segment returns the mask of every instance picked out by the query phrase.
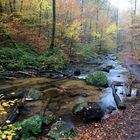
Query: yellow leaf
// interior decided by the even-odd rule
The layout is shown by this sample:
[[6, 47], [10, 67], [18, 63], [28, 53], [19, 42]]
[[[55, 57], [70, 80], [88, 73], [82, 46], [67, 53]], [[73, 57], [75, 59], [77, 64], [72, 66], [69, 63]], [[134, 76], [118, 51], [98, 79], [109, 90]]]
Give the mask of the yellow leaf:
[[7, 119], [6, 123], [10, 123], [12, 121], [8, 120]]
[[7, 114], [7, 112], [6, 111], [2, 111], [1, 113], [0, 111], [0, 114]]
[[10, 105], [9, 104], [5, 102], [6, 103], [1, 104], [5, 107], [9, 107]]
[[0, 107], [0, 111], [4, 111], [4, 109], [1, 105]]
[[6, 135], [4, 134], [3, 133], [1, 137], [3, 138], [1, 139], [6, 139]]
[[16, 93], [14, 92], [10, 93], [13, 95]]
[[8, 140], [12, 140], [12, 136], [7, 136], [7, 138]]

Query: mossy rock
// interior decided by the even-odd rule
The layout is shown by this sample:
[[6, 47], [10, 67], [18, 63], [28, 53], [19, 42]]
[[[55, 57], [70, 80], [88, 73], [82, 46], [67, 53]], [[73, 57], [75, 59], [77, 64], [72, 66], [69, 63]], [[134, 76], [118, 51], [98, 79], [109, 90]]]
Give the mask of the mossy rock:
[[140, 98], [140, 90], [137, 90], [137, 92], [136, 96]]
[[88, 108], [88, 102], [84, 102], [77, 104], [73, 107], [72, 112], [74, 115], [78, 115], [82, 116], [84, 112], [84, 110], [87, 106]]
[[94, 85], [100, 87], [108, 87], [108, 79], [106, 75], [102, 72], [100, 71], [98, 71], [94, 73], [87, 76], [86, 78], [86, 82], [89, 84]]
[[35, 101], [38, 100], [42, 97], [42, 93], [39, 91], [32, 88], [28, 89], [26, 89], [25, 92], [25, 97], [28, 98], [32, 98], [30, 99]]
[[53, 115], [48, 115], [44, 117], [43, 118], [43, 124], [48, 125], [52, 123], [52, 121], [53, 123], [56, 117]]
[[28, 118], [30, 119], [26, 119], [20, 124], [22, 125], [22, 129], [26, 131], [27, 132], [31, 132], [35, 135], [36, 135], [42, 131], [42, 117], [38, 115], [35, 115], [35, 116]]
[[74, 139], [74, 138], [76, 135], [74, 129], [71, 127], [72, 126], [67, 123], [63, 121], [58, 121], [52, 125], [50, 130], [48, 134], [47, 133], [47, 137], [48, 137], [54, 140], [58, 140], [63, 138], [64, 139]]
[[42, 130], [42, 117], [40, 115], [36, 115], [34, 116], [33, 116], [27, 119], [24, 119], [24, 120], [20, 122], [16, 122], [15, 125], [16, 128], [20, 128], [20, 127], [22, 128], [20, 132], [18, 133], [17, 134], [14, 138], [14, 139], [18, 138], [17, 139], [20, 137], [24, 139], [25, 140], [29, 140], [27, 139], [32, 138], [39, 134]]

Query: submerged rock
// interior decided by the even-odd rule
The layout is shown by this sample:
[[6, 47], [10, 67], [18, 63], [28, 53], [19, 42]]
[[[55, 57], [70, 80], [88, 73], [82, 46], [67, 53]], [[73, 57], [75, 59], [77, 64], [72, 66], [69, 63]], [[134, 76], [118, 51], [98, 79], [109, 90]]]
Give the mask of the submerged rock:
[[108, 65], [106, 66], [101, 68], [101, 71], [109, 72], [110, 70], [116, 68], [112, 65]]
[[33, 101], [38, 100], [42, 97], [42, 93], [39, 91], [32, 88], [28, 89], [27, 90], [26, 88], [25, 93], [26, 100], [35, 100]]
[[52, 125], [50, 130], [48, 134], [47, 133], [47, 137], [48, 137], [54, 140], [58, 140], [63, 138], [66, 139], [73, 139], [75, 136], [75, 132], [73, 128], [67, 123], [63, 121], [58, 121]]
[[48, 109], [51, 111], [59, 111], [60, 109], [60, 104], [57, 102], [52, 102], [48, 104]]

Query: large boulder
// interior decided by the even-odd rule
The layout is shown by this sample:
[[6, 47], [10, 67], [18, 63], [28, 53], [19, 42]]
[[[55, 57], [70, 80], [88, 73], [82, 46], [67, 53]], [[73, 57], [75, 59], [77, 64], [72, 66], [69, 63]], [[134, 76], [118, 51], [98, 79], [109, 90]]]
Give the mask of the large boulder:
[[50, 130], [48, 134], [47, 133], [47, 137], [48, 137], [54, 140], [65, 139], [73, 139], [75, 136], [75, 132], [73, 128], [67, 123], [63, 121], [58, 121], [52, 125]]
[[86, 78], [86, 82], [89, 84], [94, 85], [100, 87], [108, 87], [108, 79], [106, 75], [105, 76], [104, 72], [98, 71], [92, 74], [89, 74]]
[[104, 112], [101, 107], [99, 103], [89, 102], [85, 102], [75, 105], [72, 111], [74, 115], [78, 115], [82, 117], [85, 122], [90, 122], [94, 121], [101, 120], [101, 119], [104, 115]]
[[83, 118], [85, 122], [100, 121], [104, 115], [104, 112], [101, 107], [98, 103], [89, 103], [88, 107], [86, 107], [84, 111], [84, 115]]

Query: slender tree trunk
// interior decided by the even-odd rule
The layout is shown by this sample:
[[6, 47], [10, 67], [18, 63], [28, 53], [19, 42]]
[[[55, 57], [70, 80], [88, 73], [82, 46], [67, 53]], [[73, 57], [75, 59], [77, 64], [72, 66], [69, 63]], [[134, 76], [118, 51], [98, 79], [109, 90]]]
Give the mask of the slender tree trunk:
[[47, 30], [46, 28], [47, 34], [48, 38], [50, 33], [49, 30], [49, 12], [47, 8], [46, 15], [46, 26]]
[[15, 13], [16, 11], [16, 0], [13, 0], [13, 9]]
[[134, 15], [138, 14], [137, 13], [137, 0], [135, 0], [135, 4]]
[[53, 9], [52, 7], [53, 12], [53, 16], [52, 27], [52, 38], [50, 48], [53, 49], [54, 47], [55, 36], [56, 26], [56, 0], [52, 0], [52, 5]]
[[22, 12], [23, 8], [23, 1], [25, 0], [21, 0], [20, 7], [20, 12]]
[[83, 38], [84, 30], [84, 19], [83, 21], [84, 17], [84, 0], [81, 0], [81, 33], [82, 31], [81, 38], [81, 44], [83, 42]]
[[0, 15], [4, 14], [3, 13], [3, 9], [2, 0], [0, 0]]
[[[133, 1], [131, 0], [131, 25], [133, 25], [134, 21], [133, 8]], [[131, 48], [131, 52], [135, 51], [134, 50], [133, 35], [133, 29], [131, 29], [131, 44], [130, 42]]]
[[90, 22], [89, 29], [89, 43], [91, 43], [91, 39], [93, 38], [91, 38], [92, 26], [92, 18], [90, 18]]
[[97, 6], [96, 13], [96, 32], [98, 32], [98, 27], [99, 15], [99, 10]]
[[42, 24], [41, 26], [42, 22], [42, 0], [40, 2], [40, 7], [39, 20], [40, 24], [39, 29], [39, 36], [40, 38], [42, 28]]
[[118, 0], [117, 1], [117, 7], [116, 16], [116, 20], [117, 34], [116, 42], [117, 46], [117, 52], [119, 48], [119, 5]]
[[11, 0], [9, 0], [9, 5], [11, 14], [13, 12], [13, 8]]

